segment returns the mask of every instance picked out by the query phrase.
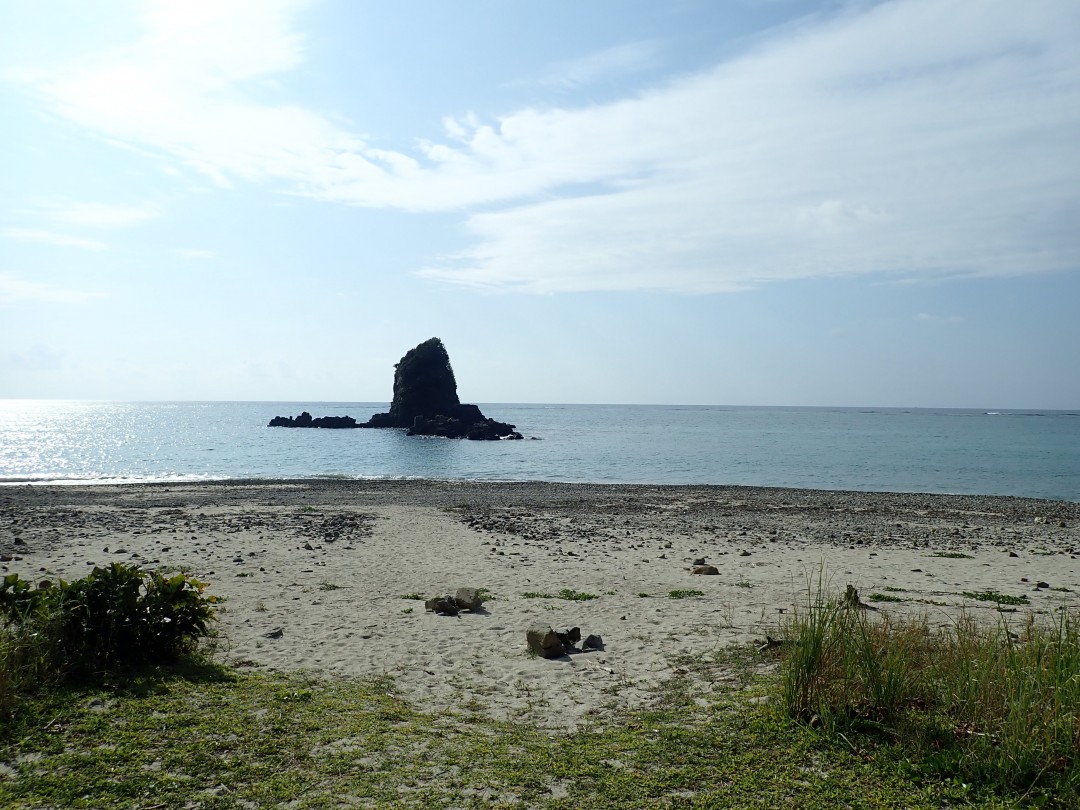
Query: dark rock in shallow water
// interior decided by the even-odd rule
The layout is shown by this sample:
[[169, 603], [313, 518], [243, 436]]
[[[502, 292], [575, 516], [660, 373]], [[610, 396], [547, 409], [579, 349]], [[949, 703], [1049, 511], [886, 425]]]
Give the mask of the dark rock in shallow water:
[[409, 435], [417, 435], [486, 440], [523, 438], [513, 425], [486, 418], [476, 405], [462, 404], [457, 396], [456, 381], [446, 350], [439, 338], [432, 338], [408, 351], [395, 367], [392, 404], [388, 413], [374, 414], [369, 421], [357, 426], [372, 428], [406, 428]]
[[276, 416], [269, 422], [268, 427], [313, 428], [321, 428], [338, 429], [357, 428], [361, 426], [355, 419], [349, 416], [329, 416], [313, 418], [309, 412], [304, 411], [297, 417]]

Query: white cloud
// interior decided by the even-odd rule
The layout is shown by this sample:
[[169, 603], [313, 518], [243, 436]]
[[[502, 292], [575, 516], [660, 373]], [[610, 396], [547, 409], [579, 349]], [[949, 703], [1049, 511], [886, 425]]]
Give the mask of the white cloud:
[[23, 280], [10, 273], [0, 273], [0, 303], [12, 303], [24, 301], [52, 303], [82, 303], [95, 298], [102, 297], [101, 293], [72, 290], [60, 288], [53, 285]]
[[88, 250], [102, 250], [108, 248], [106, 244], [99, 241], [39, 229], [21, 228], [2, 228], [0, 232], [0, 237], [20, 241], [40, 242], [57, 246], [72, 247]]
[[[253, 181], [326, 201], [410, 211], [487, 209], [465, 219], [474, 246], [421, 271], [428, 277], [474, 286], [535, 291], [657, 289], [697, 292], [733, 290], [781, 279], [870, 274], [902, 278], [1030, 273], [1079, 265], [1080, 142], [1080, 7], [1072, 0], [904, 0], [852, 7], [761, 38], [750, 53], [610, 103], [575, 109], [523, 109], [494, 120], [475, 115], [445, 120], [446, 143], [422, 143], [416, 152], [374, 148], [317, 113], [295, 105], [259, 103], [245, 94], [251, 82], [301, 65], [304, 42], [289, 29], [299, 5], [285, 0], [197, 4], [171, 0], [153, 5], [145, 38], [127, 49], [33, 79], [33, 88], [57, 111], [110, 139], [170, 155], [222, 185]], [[629, 49], [565, 67], [563, 82], [591, 81], [611, 70], [628, 70], [648, 54]]]

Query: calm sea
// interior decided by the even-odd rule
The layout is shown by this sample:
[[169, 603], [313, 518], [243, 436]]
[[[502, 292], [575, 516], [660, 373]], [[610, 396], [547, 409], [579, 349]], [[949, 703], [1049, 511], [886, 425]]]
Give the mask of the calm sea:
[[349, 415], [363, 421], [388, 403], [160, 402], [115, 403], [0, 400], [0, 482], [130, 482], [244, 478], [356, 477], [635, 483], [734, 484], [860, 490], [1014, 495], [1080, 501], [1080, 412], [827, 408], [481, 404], [485, 415], [516, 424], [529, 441], [477, 442], [408, 437], [396, 430], [326, 430], [266, 428], [274, 415]]

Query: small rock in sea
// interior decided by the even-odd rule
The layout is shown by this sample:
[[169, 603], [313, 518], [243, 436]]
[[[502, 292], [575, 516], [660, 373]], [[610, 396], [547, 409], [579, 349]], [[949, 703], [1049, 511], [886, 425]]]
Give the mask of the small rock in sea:
[[264, 637], [270, 639], [278, 639], [283, 637], [283, 628], [276, 628], [275, 629], [264, 634]]
[[1037, 590], [1042, 589], [1046, 589], [1050, 588], [1050, 584], [1044, 581], [1040, 581], [1036, 583], [1035, 588]]
[[604, 651], [604, 643], [601, 635], [589, 634], [582, 643], [582, 649], [587, 650], [591, 650]]
[[743, 550], [740, 554], [741, 557], [746, 557], [751, 556], [751, 552]]
[[718, 575], [719, 573], [718, 569], [714, 566], [710, 565], [701, 565], [693, 568], [692, 574], [699, 575]]
[[701, 566], [706, 564], [706, 559], [702, 557], [703, 558], [698, 558], [693, 561], [693, 566]]
[[1018, 558], [1019, 556], [1016, 552], [1010, 551], [1009, 553], [1009, 557], [1012, 558]]

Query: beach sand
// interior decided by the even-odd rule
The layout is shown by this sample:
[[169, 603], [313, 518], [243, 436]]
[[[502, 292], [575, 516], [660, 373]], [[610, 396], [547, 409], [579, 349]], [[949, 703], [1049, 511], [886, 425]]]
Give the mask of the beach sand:
[[[76, 578], [113, 561], [189, 571], [225, 600], [220, 608], [220, 658], [243, 669], [308, 670], [327, 675], [390, 674], [402, 695], [422, 709], [461, 709], [558, 728], [572, 727], [591, 715], [642, 705], [654, 687], [680, 666], [679, 658], [773, 635], [823, 578], [832, 592], [851, 585], [880, 612], [926, 616], [931, 625], [950, 624], [962, 610], [983, 619], [1021, 624], [1031, 610], [1049, 617], [1080, 599], [1080, 504], [1012, 498], [812, 491], [761, 488], [319, 480], [99, 486], [0, 486], [0, 573], [15, 572], [28, 579]], [[605, 648], [549, 661], [528, 655], [524, 631], [536, 623], [601, 635]], [[451, 594], [459, 587], [485, 588], [492, 595], [481, 612], [450, 617], [425, 612], [423, 602], [406, 597]], [[1013, 613], [963, 595], [988, 590], [1029, 599]], [[584, 602], [557, 598], [564, 589], [599, 596]], [[703, 558], [719, 575], [693, 575], [694, 561]], [[670, 593], [688, 589], [704, 595], [673, 599]], [[892, 596], [904, 602], [869, 601], [872, 594]]]

